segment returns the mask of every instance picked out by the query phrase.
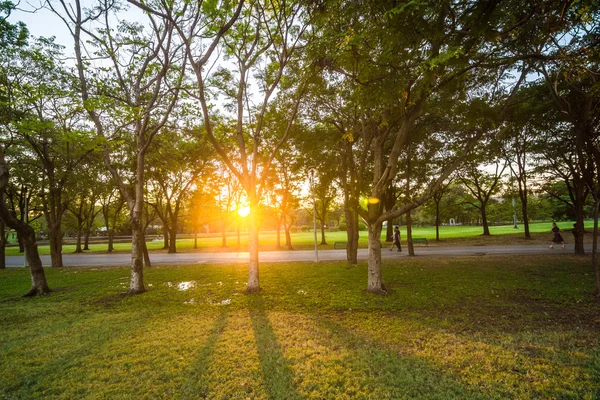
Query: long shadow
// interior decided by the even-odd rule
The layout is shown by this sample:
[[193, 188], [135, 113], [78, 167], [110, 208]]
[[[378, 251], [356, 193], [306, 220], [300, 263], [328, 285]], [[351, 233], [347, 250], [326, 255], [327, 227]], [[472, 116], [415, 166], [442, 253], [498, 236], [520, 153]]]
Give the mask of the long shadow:
[[[101, 350], [104, 345], [127, 335], [133, 330], [142, 326], [152, 319], [152, 315], [141, 315], [132, 322], [128, 320], [122, 324], [119, 316], [101, 315], [95, 317], [105, 319], [104, 324], [94, 324], [90, 327], [87, 322], [94, 322], [94, 315], [88, 317], [66, 318], [53, 321], [46, 326], [43, 334], [32, 344], [27, 341], [14, 341], [13, 351], [22, 351], [19, 349], [35, 345], [35, 343], [44, 343], [50, 340], [57, 340], [57, 333], [68, 336], [69, 344], [63, 347], [58, 342], [56, 350], [52, 353], [52, 357], [46, 360], [37, 368], [31, 368], [9, 386], [0, 389], [0, 398], [5, 390], [7, 394], [13, 392], [15, 398], [20, 398], [20, 391], [25, 393], [23, 398], [32, 394], [50, 393], [45, 386], [47, 381], [52, 380], [49, 376], [61, 377], [68, 373], [72, 368], [77, 368], [81, 358]], [[25, 338], [30, 339], [29, 335], [24, 335]], [[65, 335], [65, 330], [71, 333]], [[51, 390], [60, 390], [53, 387]]]
[[385, 398], [436, 399], [489, 399], [489, 393], [483, 393], [475, 388], [468, 387], [457, 381], [455, 377], [435, 368], [425, 361], [414, 357], [399, 354], [384, 344], [363, 337], [341, 325], [337, 322], [322, 316], [315, 316], [316, 324], [329, 332], [328, 340], [350, 350], [354, 356], [345, 359], [345, 367], [354, 369], [357, 380], [362, 381], [360, 385], [369, 389], [388, 392]]
[[195, 360], [190, 366], [184, 382], [182, 385], [180, 396], [183, 398], [207, 398], [209, 393], [209, 384], [208, 380], [209, 374], [209, 367], [212, 361], [212, 357], [215, 351], [217, 344], [227, 325], [229, 311], [229, 307], [221, 307], [221, 310], [208, 337], [203, 345], [195, 355]]
[[252, 296], [248, 302], [250, 309], [250, 317], [255, 336], [261, 367], [263, 377], [268, 392], [271, 399], [303, 399], [296, 390], [293, 383], [293, 373], [284, 356], [268, 317], [263, 300], [258, 296]]

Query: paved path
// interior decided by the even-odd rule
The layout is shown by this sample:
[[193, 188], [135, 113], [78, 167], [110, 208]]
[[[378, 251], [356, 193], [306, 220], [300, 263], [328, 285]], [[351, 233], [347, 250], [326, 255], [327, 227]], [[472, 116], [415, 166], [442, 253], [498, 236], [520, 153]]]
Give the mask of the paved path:
[[[429, 256], [472, 256], [495, 255], [530, 255], [573, 254], [573, 245], [567, 245], [564, 250], [559, 246], [549, 250], [548, 245], [535, 245], [478, 246], [445, 247], [425, 246], [415, 246], [415, 252], [418, 257]], [[158, 253], [150, 254], [152, 263], [156, 265], [222, 263], [244, 263], [248, 261], [248, 252], [231, 252], [209, 253], [198, 252], [196, 253], [180, 253], [174, 254]], [[118, 254], [110, 254], [63, 254], [63, 262], [65, 266], [103, 266], [130, 265], [130, 255], [122, 253]], [[315, 261], [315, 251], [272, 251], [260, 253], [260, 262], [286, 262]], [[323, 250], [318, 253], [319, 260], [324, 261], [346, 260], [346, 251], [342, 250]], [[382, 254], [383, 259], [390, 259], [407, 257], [406, 248], [403, 252], [391, 251], [384, 247]], [[7, 256], [5, 265], [14, 267], [23, 265], [23, 256]], [[358, 254], [359, 260], [366, 260], [368, 256], [367, 249], [359, 249]], [[43, 266], [50, 266], [50, 256], [41, 256]], [[586, 245], [586, 252], [591, 252], [591, 245]]]

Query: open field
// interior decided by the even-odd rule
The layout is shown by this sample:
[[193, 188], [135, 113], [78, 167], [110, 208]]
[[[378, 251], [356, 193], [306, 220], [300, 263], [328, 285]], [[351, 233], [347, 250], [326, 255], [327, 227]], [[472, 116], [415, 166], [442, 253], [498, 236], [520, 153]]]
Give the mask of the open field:
[[[440, 246], [467, 245], [531, 244], [548, 242], [552, 239], [551, 228], [551, 223], [534, 223], [530, 225], [532, 239], [525, 239], [522, 224], [515, 230], [512, 225], [490, 227], [492, 236], [488, 237], [481, 236], [482, 226], [440, 226], [440, 241], [435, 243], [435, 227], [413, 227], [413, 237], [423, 237], [429, 239], [429, 245]], [[222, 241], [221, 234], [202, 235], [198, 237], [198, 249], [193, 248], [194, 238], [186, 238], [178, 239], [177, 250], [182, 252], [201, 251], [209, 251], [214, 252], [238, 250], [237, 235], [232, 233], [227, 236], [227, 248], [222, 247]], [[292, 245], [295, 250], [308, 250], [314, 248], [314, 237], [312, 232], [297, 232], [292, 234]], [[270, 231], [260, 233], [261, 251], [276, 250], [276, 233]], [[327, 245], [320, 245], [319, 249], [332, 249], [335, 242], [347, 242], [346, 231], [326, 232]], [[571, 222], [561, 222], [557, 225], [564, 231], [563, 236], [567, 242], [572, 242], [572, 236], [569, 230], [573, 227]], [[147, 245], [150, 251], [163, 251], [163, 241], [148, 241]], [[131, 243], [115, 243], [115, 252], [127, 252], [131, 250]], [[106, 252], [107, 244], [90, 244], [90, 252]], [[361, 232], [359, 243], [359, 247], [367, 249], [367, 232]], [[63, 247], [63, 253], [74, 253], [75, 245], [66, 243]], [[40, 244], [39, 249], [40, 254], [46, 255], [50, 254], [48, 245]], [[243, 233], [240, 238], [240, 248], [245, 249], [247, 245], [247, 236]], [[17, 247], [8, 247], [6, 255], [16, 255], [20, 254]], [[402, 244], [406, 244], [406, 227], [402, 226], [401, 231]], [[586, 230], [591, 231], [593, 227], [592, 220], [585, 223]], [[281, 241], [283, 247], [285, 240], [282, 232]], [[585, 240], [591, 240], [591, 235], [587, 235]], [[385, 231], [382, 235], [382, 240], [385, 241]], [[321, 241], [320, 231], [317, 239]]]
[[247, 271], [244, 265], [157, 267], [145, 271], [149, 292], [136, 296], [123, 296], [130, 275], [127, 268], [85, 269], [79, 268], [45, 269], [54, 292], [49, 296], [21, 299], [30, 284], [27, 269], [0, 270], [0, 398], [15, 399], [249, 398], [254, 399], [449, 399], [600, 398], [600, 307], [592, 301], [593, 278], [587, 257], [491, 257], [405, 260], [385, 263], [384, 276], [391, 291], [386, 297], [366, 294], [366, 266], [350, 267], [343, 263], [261, 264], [262, 294], [243, 295]]

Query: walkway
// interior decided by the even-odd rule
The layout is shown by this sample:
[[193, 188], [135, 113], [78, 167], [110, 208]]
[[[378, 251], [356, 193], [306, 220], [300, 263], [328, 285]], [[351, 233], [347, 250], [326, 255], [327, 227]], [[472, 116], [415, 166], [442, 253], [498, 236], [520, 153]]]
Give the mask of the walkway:
[[[496, 255], [534, 255], [573, 254], [573, 245], [567, 245], [564, 250], [559, 246], [549, 250], [548, 245], [506, 245], [502, 246], [420, 247], [415, 247], [415, 253], [417, 257], [432, 256], [473, 256]], [[156, 265], [193, 264], [244, 263], [248, 261], [248, 252], [233, 252], [207, 253], [198, 252], [196, 253], [179, 253], [175, 254], [157, 253], [150, 253], [151, 262]], [[63, 254], [63, 262], [64, 266], [106, 266], [129, 265], [131, 257], [126, 253], [112, 254]], [[272, 251], [260, 253], [260, 262], [292, 262], [315, 261], [316, 257], [314, 251]], [[342, 250], [324, 250], [318, 252], [319, 261], [342, 261], [346, 259], [346, 251]], [[384, 247], [382, 254], [383, 259], [391, 259], [408, 257], [406, 249], [402, 252], [390, 251]], [[10, 267], [23, 266], [23, 256], [6, 256], [6, 265]], [[359, 260], [366, 260], [368, 256], [367, 249], [359, 249], [358, 254]], [[50, 256], [41, 256], [43, 266], [50, 266]], [[591, 253], [591, 245], [585, 245], [586, 252]]]

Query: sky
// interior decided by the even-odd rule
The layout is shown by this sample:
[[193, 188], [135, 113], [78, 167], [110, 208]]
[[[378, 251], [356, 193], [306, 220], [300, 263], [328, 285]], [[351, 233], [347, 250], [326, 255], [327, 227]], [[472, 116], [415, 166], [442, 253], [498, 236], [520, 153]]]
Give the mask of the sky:
[[[39, 2], [33, 1], [22, 2], [18, 5], [18, 9], [14, 11], [9, 18], [9, 21], [14, 23], [20, 21], [25, 23], [31, 35], [38, 37], [43, 36], [45, 37], [56, 36], [56, 42], [68, 48], [72, 48], [72, 40], [69, 32], [62, 20], [50, 11], [43, 9], [34, 12], [32, 11], [40, 7]], [[89, 2], [84, 0], [84, 3]]]

